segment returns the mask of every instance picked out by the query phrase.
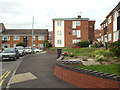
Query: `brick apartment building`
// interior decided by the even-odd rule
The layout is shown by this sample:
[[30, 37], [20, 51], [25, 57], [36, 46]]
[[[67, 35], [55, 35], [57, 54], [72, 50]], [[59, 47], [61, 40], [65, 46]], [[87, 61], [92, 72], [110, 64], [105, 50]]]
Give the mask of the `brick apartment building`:
[[103, 43], [106, 42], [111, 42], [109, 41], [113, 42], [118, 40], [116, 39], [120, 39], [120, 1], [117, 6], [107, 15], [105, 20], [100, 24], [101, 26], [101, 41], [103, 41]]
[[94, 31], [95, 35], [95, 41], [101, 41], [101, 30], [97, 29]]
[[0, 48], [1, 50], [2, 38], [2, 31], [6, 30], [5, 29], [5, 27], [3, 23], [0, 23]]
[[[2, 48], [4, 48], [4, 46], [7, 46], [11, 48], [15, 47], [17, 43], [18, 45], [19, 42], [23, 42], [27, 45], [25, 46], [32, 46], [32, 29], [6, 29], [2, 31], [2, 36], [1, 34], [2, 38]], [[33, 44], [33, 46], [37, 46], [38, 48], [38, 46], [42, 48], [43, 46], [43, 44], [44, 40], [48, 40], [48, 29], [34, 29]]]
[[72, 47], [74, 43], [76, 43], [80, 41], [90, 41], [92, 43], [94, 40], [94, 29], [95, 21], [93, 20], [88, 19], [90, 18], [81, 18], [81, 17], [79, 14], [77, 18], [54, 18], [53, 21], [53, 47]]

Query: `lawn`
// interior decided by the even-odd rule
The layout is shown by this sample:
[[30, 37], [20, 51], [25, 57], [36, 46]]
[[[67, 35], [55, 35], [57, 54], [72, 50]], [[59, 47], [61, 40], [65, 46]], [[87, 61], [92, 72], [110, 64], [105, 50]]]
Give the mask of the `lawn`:
[[120, 69], [120, 64], [113, 64], [109, 65], [98, 65], [84, 66], [85, 65], [80, 66], [76, 66], [74, 67], [81, 68], [91, 70], [101, 72], [112, 74], [117, 74], [115, 75], [120, 76], [120, 71], [119, 67]]
[[[88, 47], [86, 48], [72, 48], [68, 47], [70, 48], [66, 47], [68, 48], [65, 47], [63, 49], [62, 47], [62, 52], [74, 52], [75, 57], [76, 56], [89, 55], [91, 55], [89, 54], [97, 49], [89, 49]], [[57, 50], [57, 47], [53, 48], [48, 48], [51, 49]]]

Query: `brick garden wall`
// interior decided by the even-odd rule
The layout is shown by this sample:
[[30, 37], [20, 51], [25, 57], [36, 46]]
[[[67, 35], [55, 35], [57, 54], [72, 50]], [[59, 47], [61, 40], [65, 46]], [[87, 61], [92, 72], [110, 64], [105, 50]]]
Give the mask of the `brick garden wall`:
[[106, 79], [90, 75], [85, 74], [72, 71], [68, 69], [63, 68], [60, 66], [56, 64], [55, 67], [55, 75], [59, 78], [71, 84], [80, 88], [119, 88], [120, 90], [120, 82], [113, 80]]

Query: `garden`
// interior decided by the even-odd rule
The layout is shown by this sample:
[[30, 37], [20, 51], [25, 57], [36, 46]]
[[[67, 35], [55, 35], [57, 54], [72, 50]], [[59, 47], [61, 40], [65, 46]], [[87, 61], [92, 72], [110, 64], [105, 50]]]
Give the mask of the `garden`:
[[[78, 66], [77, 65], [75, 66], [74, 64], [74, 67], [87, 69], [89, 70], [93, 70], [106, 73], [115, 74], [119, 76], [120, 76], [120, 70], [117, 68], [120, 68], [120, 40], [118, 39], [117, 41], [112, 43], [113, 42], [109, 42], [108, 41], [107, 46], [108, 44], [107, 51], [101, 42], [96, 42], [91, 45], [91, 47], [88, 46], [90, 46], [88, 42], [86, 41], [77, 43], [76, 46], [78, 47], [79, 45], [79, 48], [62, 48], [62, 52], [64, 52], [61, 54], [65, 56], [63, 60], [64, 62], [64, 60], [67, 61], [65, 60], [72, 61], [82, 61], [82, 65]], [[57, 50], [57, 48], [49, 48], [52, 49]]]

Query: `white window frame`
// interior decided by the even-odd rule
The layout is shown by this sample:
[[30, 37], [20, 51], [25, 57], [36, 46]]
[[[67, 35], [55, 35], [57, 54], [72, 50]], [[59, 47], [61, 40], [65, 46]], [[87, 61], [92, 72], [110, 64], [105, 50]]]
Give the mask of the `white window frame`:
[[108, 41], [111, 41], [111, 35], [112, 37], [111, 33], [109, 34], [108, 35]]
[[59, 45], [62, 44], [62, 40], [57, 40], [57, 44]]
[[39, 35], [38, 38], [38, 40], [44, 40], [44, 35]]
[[39, 47], [43, 48], [43, 44], [38, 44]]
[[72, 24], [72, 28], [76, 28], [76, 21], [73, 21]]
[[113, 32], [113, 41], [117, 41], [119, 37], [119, 31], [115, 31], [117, 32]]
[[14, 44], [14, 49], [16, 46], [16, 44]]
[[57, 21], [57, 26], [62, 26], [62, 21]]
[[57, 35], [62, 35], [62, 33], [60, 29], [58, 32], [57, 30]]
[[77, 38], [81, 38], [81, 30], [77, 30]]
[[[10, 36], [8, 35], [4, 35], [6, 36], [2, 36], [2, 40], [6, 40], [10, 40]], [[6, 38], [7, 39], [5, 39], [5, 38]]]
[[10, 48], [10, 44], [2, 44], [3, 49], [5, 46], [9, 46], [6, 48]]
[[33, 40], [35, 40], [35, 36], [33, 36]]
[[109, 16], [108, 19], [108, 24], [112, 23], [111, 22], [111, 16]]
[[81, 24], [81, 22], [80, 21], [76, 21], [76, 26], [80, 26]]
[[77, 35], [77, 30], [73, 30], [73, 35]]
[[14, 40], [19, 40], [19, 35], [14, 35]]

